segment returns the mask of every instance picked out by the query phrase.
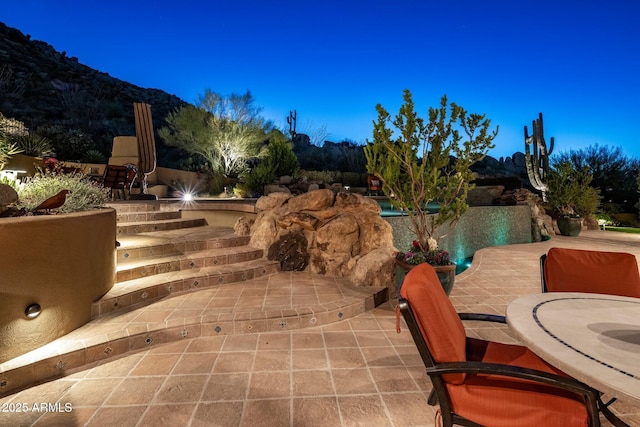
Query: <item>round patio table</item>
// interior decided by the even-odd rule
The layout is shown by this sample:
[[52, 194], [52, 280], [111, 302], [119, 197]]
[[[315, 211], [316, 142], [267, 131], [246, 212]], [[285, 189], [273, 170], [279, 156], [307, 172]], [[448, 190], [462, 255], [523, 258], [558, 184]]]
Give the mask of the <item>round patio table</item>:
[[508, 305], [506, 315], [508, 326], [524, 344], [544, 360], [578, 380], [610, 396], [635, 404], [640, 404], [640, 299], [600, 294], [554, 292], [528, 295], [518, 298]]

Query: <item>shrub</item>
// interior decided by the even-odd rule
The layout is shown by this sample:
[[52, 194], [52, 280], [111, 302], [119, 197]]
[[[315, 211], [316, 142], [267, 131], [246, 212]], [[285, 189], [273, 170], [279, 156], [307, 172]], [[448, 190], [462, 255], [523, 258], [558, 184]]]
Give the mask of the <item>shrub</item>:
[[293, 151], [291, 143], [280, 140], [273, 140], [267, 147], [267, 154], [252, 170], [242, 175], [243, 189], [252, 192], [262, 194], [264, 186], [272, 182], [278, 177], [287, 175], [291, 176], [295, 175], [299, 168], [298, 160]]
[[69, 190], [65, 204], [57, 211], [66, 213], [87, 210], [104, 206], [109, 199], [109, 191], [101, 186], [97, 185], [86, 176], [78, 173], [64, 174], [58, 172], [54, 171], [40, 171], [33, 177], [27, 180], [22, 187], [18, 191], [19, 198], [18, 207], [31, 210], [38, 206], [40, 203], [64, 189]]
[[45, 137], [31, 133], [16, 138], [16, 144], [23, 154], [35, 157], [53, 156], [53, 151], [48, 139]]
[[585, 217], [596, 212], [599, 202], [599, 191], [591, 186], [592, 179], [592, 175], [588, 166], [577, 167], [568, 160], [559, 160], [554, 162], [547, 176], [547, 198], [549, 203], [558, 215], [563, 216], [576, 217], [574, 216]]

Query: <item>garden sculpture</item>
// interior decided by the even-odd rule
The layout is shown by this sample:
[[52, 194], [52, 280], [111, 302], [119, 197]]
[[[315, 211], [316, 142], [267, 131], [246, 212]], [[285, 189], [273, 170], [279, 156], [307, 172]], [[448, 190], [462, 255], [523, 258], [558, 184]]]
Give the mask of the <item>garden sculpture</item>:
[[56, 209], [62, 206], [66, 201], [66, 195], [71, 191], [64, 189], [59, 192], [55, 195], [48, 198], [38, 205], [33, 211], [45, 210], [48, 214], [51, 209]]
[[150, 105], [143, 103], [134, 103], [135, 128], [138, 146], [138, 172], [140, 173], [141, 191], [142, 194], [147, 194], [148, 185], [147, 184], [147, 177], [156, 170], [156, 155], [155, 138], [153, 130], [153, 125]]
[[525, 155], [526, 167], [529, 179], [534, 188], [542, 192], [542, 198], [546, 202], [546, 196], [547, 186], [545, 182], [546, 175], [549, 169], [549, 159], [554, 147], [554, 138], [551, 136], [549, 149], [544, 138], [543, 127], [543, 118], [542, 113], [539, 113], [539, 118], [532, 122], [533, 131], [533, 135], [529, 136], [527, 126], [524, 126], [525, 150]]

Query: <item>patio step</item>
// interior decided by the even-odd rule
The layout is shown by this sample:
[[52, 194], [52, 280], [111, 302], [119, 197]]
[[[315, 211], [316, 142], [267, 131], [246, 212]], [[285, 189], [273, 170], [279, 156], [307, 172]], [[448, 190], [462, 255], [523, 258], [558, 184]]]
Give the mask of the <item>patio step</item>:
[[263, 255], [263, 251], [249, 246], [240, 246], [220, 249], [208, 249], [186, 252], [177, 252], [170, 254], [164, 254], [143, 258], [120, 260], [118, 261], [116, 271], [116, 282], [146, 277], [150, 277], [158, 274], [184, 270], [191, 270], [197, 268], [218, 266], [260, 259]]
[[130, 213], [135, 212], [139, 212], [160, 211], [164, 206], [156, 202], [155, 203], [149, 202], [138, 202], [140, 201], [133, 202], [121, 201], [123, 202], [111, 203], [107, 203], [106, 205], [111, 208], [115, 209], [117, 214]]
[[116, 284], [108, 293], [92, 305], [92, 319], [108, 313], [127, 308], [149, 305], [173, 293], [194, 291], [212, 286], [248, 280], [279, 272], [279, 264], [262, 258], [263, 250], [248, 246], [250, 236], [238, 236], [228, 227], [209, 227], [204, 219], [182, 219], [180, 211], [167, 205], [135, 202], [122, 205], [115, 204], [121, 222], [117, 224], [119, 246], [117, 250]]
[[170, 230], [181, 228], [198, 227], [207, 225], [205, 218], [191, 219], [186, 219], [178, 218], [174, 219], [151, 221], [127, 222], [117, 224], [117, 232], [118, 236], [150, 232]]
[[119, 310], [149, 305], [159, 300], [177, 293], [195, 291], [221, 285], [245, 281], [278, 273], [280, 269], [279, 262], [260, 258], [241, 262], [163, 272], [150, 276], [118, 281], [110, 291], [92, 305], [92, 319]]
[[172, 230], [119, 236], [118, 240], [120, 244], [117, 251], [117, 261], [121, 262], [164, 255], [174, 255], [209, 249], [222, 249], [248, 245], [250, 236], [238, 236], [229, 229], [225, 227], [202, 226], [193, 228], [181, 228]]
[[122, 213], [117, 213], [117, 223], [141, 222], [162, 220], [177, 219], [181, 218], [181, 211], [165, 211], [153, 210], [151, 211], [132, 212]]

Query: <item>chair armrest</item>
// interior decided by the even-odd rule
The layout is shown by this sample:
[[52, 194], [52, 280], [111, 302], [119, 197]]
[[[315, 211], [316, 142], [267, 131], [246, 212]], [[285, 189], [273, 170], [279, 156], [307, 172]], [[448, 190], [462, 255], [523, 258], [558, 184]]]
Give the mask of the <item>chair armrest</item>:
[[489, 314], [473, 313], [457, 313], [461, 320], [470, 320], [487, 321], [506, 324], [506, 320], [505, 316]]
[[441, 363], [426, 369], [427, 374], [442, 375], [452, 373], [482, 374], [489, 375], [496, 375], [528, 380], [553, 386], [580, 394], [590, 399], [593, 403], [597, 402], [598, 391], [581, 382], [570, 377], [565, 377], [542, 371], [521, 367], [502, 364], [479, 362], [452, 362], [450, 363]]

